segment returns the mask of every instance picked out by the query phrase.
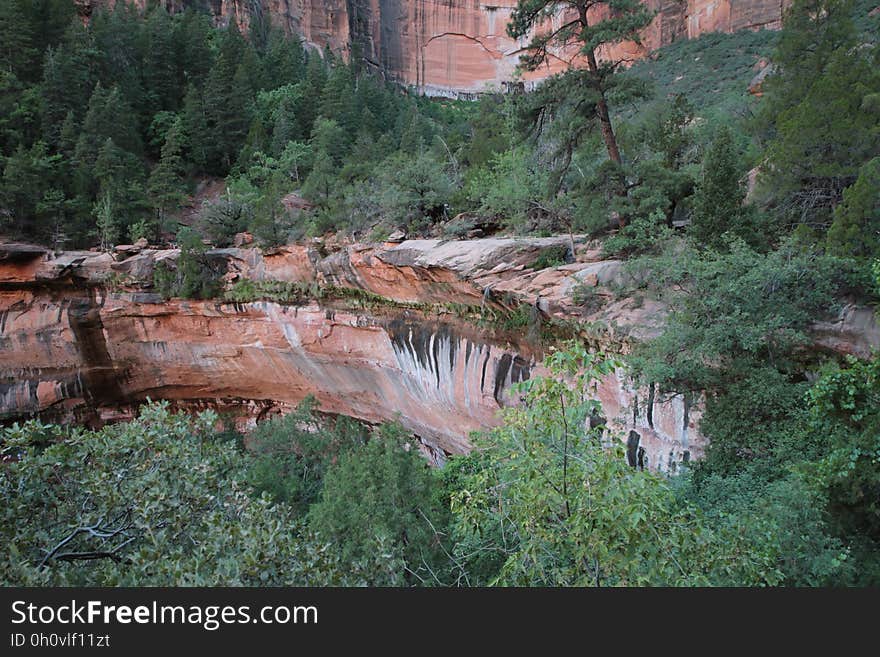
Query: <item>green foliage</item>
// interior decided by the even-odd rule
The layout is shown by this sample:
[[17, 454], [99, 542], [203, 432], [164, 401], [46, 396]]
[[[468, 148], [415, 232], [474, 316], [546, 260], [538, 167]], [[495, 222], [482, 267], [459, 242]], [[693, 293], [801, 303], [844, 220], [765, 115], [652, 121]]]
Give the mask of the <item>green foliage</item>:
[[251, 223], [253, 210], [250, 204], [241, 200], [230, 194], [228, 194], [212, 203], [205, 204], [199, 214], [199, 227], [216, 246], [230, 246], [236, 234], [246, 230]]
[[109, 193], [105, 193], [96, 204], [93, 211], [95, 216], [98, 233], [101, 249], [105, 251], [109, 250], [113, 247], [120, 236], [119, 222], [113, 202], [112, 197]]
[[704, 158], [701, 177], [696, 186], [688, 234], [699, 245], [717, 250], [725, 248], [732, 234], [741, 239], [761, 243], [763, 237], [750, 219], [755, 213], [751, 210], [743, 207], [745, 197], [744, 172], [741, 167], [741, 160], [735, 148], [731, 131], [723, 128], [710, 145]]
[[378, 541], [393, 547], [403, 562], [402, 570], [394, 573], [378, 572], [370, 583], [374, 585], [393, 585], [402, 583], [443, 584], [445, 574], [442, 569], [447, 562], [441, 542], [445, 514], [437, 494], [438, 481], [400, 426], [384, 425], [363, 448], [341, 453], [337, 465], [326, 473], [320, 499], [309, 511], [310, 526], [339, 550], [343, 562], [357, 562], [369, 557]]
[[175, 264], [170, 264], [165, 260], [157, 263], [154, 272], [154, 285], [158, 293], [165, 298], [178, 297], [189, 299], [207, 299], [218, 295], [222, 272], [215, 270], [215, 266], [208, 257], [206, 247], [197, 233], [188, 227], [182, 227], [178, 234], [180, 253]]
[[326, 472], [342, 455], [363, 445], [366, 439], [364, 427], [345, 417], [322, 421], [315, 413], [316, 404], [313, 398], [306, 398], [292, 413], [262, 422], [247, 437], [247, 449], [253, 455], [247, 465], [247, 481], [258, 492], [266, 491], [275, 501], [286, 502], [297, 516], [304, 516], [311, 505], [319, 499]]
[[[504, 424], [477, 443], [478, 455], [457, 470], [458, 490], [453, 493], [453, 535], [456, 540], [454, 555], [463, 570], [473, 567], [477, 582], [519, 585], [677, 585], [721, 583], [772, 584], [780, 579], [770, 550], [762, 544], [748, 544], [734, 531], [711, 531], [692, 509], [678, 505], [671, 489], [661, 477], [627, 466], [619, 443], [605, 444], [600, 429], [584, 430], [598, 403], [589, 399], [597, 380], [619, 364], [581, 350], [557, 351], [545, 361], [553, 375], [518, 384], [524, 403], [504, 411]], [[501, 566], [493, 576], [491, 567]]]
[[852, 22], [852, 0], [798, 0], [788, 10], [777, 50], [772, 59], [779, 72], [767, 80], [767, 102], [762, 109], [762, 136], [768, 139], [768, 166], [764, 169], [763, 190], [768, 202], [775, 206], [780, 219], [787, 224], [803, 224], [816, 231], [827, 230], [835, 206], [841, 201], [843, 190], [854, 182], [862, 165], [880, 154], [880, 132], [877, 128], [880, 108], [870, 100], [880, 94], [880, 75], [877, 64], [880, 53], [876, 47], [857, 48], [858, 34]]
[[651, 56], [635, 63], [621, 75], [627, 78], [645, 81], [659, 92], [656, 99], [635, 107], [621, 107], [621, 116], [637, 118], [651, 112], [653, 106], [665, 103], [667, 98], [683, 97], [697, 112], [703, 123], [702, 129], [712, 131], [716, 125], [729, 125], [748, 117], [758, 100], [744, 92], [755, 74], [755, 65], [761, 58], [769, 58], [780, 33], [773, 30], [741, 30], [733, 33], [709, 32], [692, 39], [680, 39], [653, 52]]
[[843, 191], [843, 200], [835, 209], [834, 220], [828, 232], [827, 239], [829, 250], [837, 255], [864, 258], [875, 258], [880, 256], [880, 157], [876, 157], [863, 166], [855, 183]]
[[682, 392], [719, 389], [746, 369], [766, 360], [782, 372], [796, 372], [801, 349], [813, 343], [807, 331], [815, 321], [833, 312], [838, 294], [849, 288], [855, 275], [849, 263], [788, 242], [777, 251], [762, 255], [734, 238], [725, 253], [699, 253], [687, 248], [671, 247], [662, 257], [641, 259], [631, 266], [635, 276], [672, 309], [665, 331], [658, 339], [646, 343], [637, 350], [633, 363], [646, 382], [657, 382], [667, 391]]
[[183, 141], [183, 126], [180, 119], [176, 119], [169, 128], [162, 147], [160, 162], [153, 170], [149, 180], [149, 192], [160, 216], [180, 204], [184, 198], [182, 178], [185, 169], [182, 157]]
[[547, 187], [547, 177], [545, 172], [538, 169], [538, 163], [527, 148], [520, 146], [494, 154], [487, 165], [470, 173], [466, 193], [480, 214], [499, 218], [508, 227], [521, 231], [530, 227], [530, 220]]
[[216, 416], [208, 412], [196, 418], [169, 413], [166, 402], [145, 406], [136, 421], [112, 425], [98, 431], [74, 430], [68, 432], [31, 422], [3, 430], [3, 457], [11, 457], [0, 471], [0, 489], [6, 502], [2, 507], [0, 529], [5, 547], [0, 564], [0, 579], [7, 585], [175, 586], [356, 584], [384, 565], [383, 556], [376, 556], [369, 565], [347, 563], [344, 570], [332, 551], [297, 523], [290, 509], [265, 497], [254, 497], [243, 483], [242, 456], [231, 442], [213, 439]]
[[540, 252], [538, 256], [531, 264], [531, 268], [537, 271], [551, 267], [555, 267], [563, 265], [568, 262], [567, 257], [570, 249], [566, 246], [558, 246], [544, 249]]
[[880, 359], [875, 358], [867, 362], [849, 358], [845, 368], [827, 371], [810, 391], [809, 398], [816, 428], [826, 439], [827, 450], [808, 472], [818, 486], [827, 493], [840, 530], [863, 536], [873, 544], [873, 576], [880, 577], [875, 547], [880, 540], [880, 441]]

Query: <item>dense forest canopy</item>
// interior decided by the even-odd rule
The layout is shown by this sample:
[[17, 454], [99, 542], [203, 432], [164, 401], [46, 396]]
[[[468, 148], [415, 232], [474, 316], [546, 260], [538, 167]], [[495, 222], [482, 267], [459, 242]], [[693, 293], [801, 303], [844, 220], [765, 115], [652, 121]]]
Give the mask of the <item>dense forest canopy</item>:
[[[213, 297], [221, 288], [203, 258], [207, 242], [223, 247], [247, 229], [262, 247], [334, 232], [361, 240], [380, 239], [395, 231], [454, 239], [490, 229], [515, 234], [585, 233], [600, 240], [607, 255], [626, 259], [632, 283], [622, 293], [660, 299], [671, 309], [666, 329], [619, 362], [568, 344], [546, 360], [552, 375], [519, 384], [525, 403], [505, 411], [503, 425], [475, 439], [475, 450], [431, 471], [420, 457], [415, 439], [394, 423], [376, 428], [322, 416], [310, 400], [291, 415], [262, 424], [246, 438], [221, 428], [217, 417], [174, 414], [163, 403], [145, 406], [138, 420], [94, 430], [27, 423], [2, 432], [2, 581], [21, 584], [740, 585], [877, 585], [880, 581], [880, 360], [841, 359], [817, 349], [810, 328], [848, 303], [875, 304], [880, 286], [880, 19], [867, 0], [794, 0], [778, 33], [713, 34], [667, 47], [628, 69], [607, 61], [567, 70], [526, 93], [488, 93], [475, 102], [424, 99], [382, 79], [363, 63], [308, 49], [279, 30], [216, 28], [204, 12], [136, 11], [122, 2], [82, 23], [69, 0], [7, 0], [0, 5], [0, 233], [60, 247], [111, 247], [124, 241], [174, 242], [183, 250], [177, 271], [157, 270], [156, 287], [164, 296]], [[703, 432], [711, 441], [705, 458], [671, 479], [630, 467], [600, 430], [582, 430], [595, 407], [593, 381], [616, 366], [659, 395], [704, 396]], [[632, 36], [647, 19], [643, 6], [625, 1], [607, 21], [574, 23], [554, 37], [592, 53], [603, 44]], [[521, 37], [551, 3], [520, 0], [510, 32]], [[199, 186], [223, 179], [225, 192], [190, 213], [181, 212]], [[745, 89], [761, 64], [771, 67], [756, 96]], [[538, 38], [523, 65], [537, 65], [550, 43]]]

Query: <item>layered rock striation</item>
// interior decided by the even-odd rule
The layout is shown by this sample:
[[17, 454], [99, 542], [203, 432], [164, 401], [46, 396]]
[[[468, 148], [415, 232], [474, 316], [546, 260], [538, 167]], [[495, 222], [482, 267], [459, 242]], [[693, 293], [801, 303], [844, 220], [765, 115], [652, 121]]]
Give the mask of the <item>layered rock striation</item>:
[[[463, 241], [411, 240], [393, 246], [349, 245], [327, 255], [322, 244], [293, 245], [265, 253], [257, 249], [214, 249], [208, 255], [226, 269], [226, 281], [285, 282], [304, 292], [294, 300], [273, 301], [258, 294], [246, 301], [162, 299], [150, 289], [156, 262], [175, 262], [178, 251], [128, 247], [114, 255], [90, 252], [52, 253], [37, 246], [0, 244], [0, 418], [8, 421], [36, 415], [63, 421], [105, 421], [127, 417], [144, 399], [167, 399], [182, 407], [211, 407], [237, 414], [244, 422], [289, 409], [308, 395], [316, 396], [322, 411], [347, 415], [371, 422], [397, 419], [422, 439], [425, 451], [436, 462], [469, 448], [469, 432], [497, 425], [499, 409], [515, 401], [511, 385], [542, 373], [542, 349], [524, 325], [508, 326], [494, 319], [525, 310], [546, 324], [564, 324], [598, 350], [621, 351], [661, 330], [666, 309], [656, 303], [616, 297], [610, 289], [625, 283], [626, 274], [619, 261], [599, 259], [599, 251], [579, 243], [577, 261], [539, 269], [534, 264], [541, 255], [564, 253], [570, 241], [566, 238], [499, 238]], [[596, 391], [610, 432], [626, 441], [631, 464], [673, 471], [682, 460], [701, 457], [706, 441], [699, 431], [699, 410], [682, 396], [662, 397], [650, 389], [636, 389], [620, 371], [601, 380]], [[837, 321], [817, 325], [817, 340], [829, 349], [863, 355], [880, 345], [880, 331], [870, 310], [849, 307]], [[573, 301], [574, 291], [585, 287], [606, 301], [595, 311]]]
[[[519, 78], [514, 73], [527, 40], [510, 39], [505, 30], [517, 0], [207, 0], [201, 3], [191, 0], [166, 0], [165, 5], [172, 10], [201, 5], [211, 10], [219, 24], [235, 19], [245, 31], [255, 21], [270, 22], [298, 35], [318, 51], [326, 47], [349, 57], [354, 51], [390, 77], [434, 95], [461, 96], [500, 88], [515, 80], [530, 83], [562, 70], [573, 53], [556, 52], [547, 67]], [[604, 55], [635, 61], [653, 50], [683, 38], [693, 38], [707, 32], [731, 32], [743, 29], [779, 29], [783, 10], [790, 0], [643, 0], [657, 14], [639, 43], [624, 43]], [[112, 5], [116, 0], [77, 0], [85, 16], [97, 5]], [[562, 24], [566, 17], [563, 9], [546, 24], [548, 29]], [[135, 0], [144, 7], [148, 0]]]

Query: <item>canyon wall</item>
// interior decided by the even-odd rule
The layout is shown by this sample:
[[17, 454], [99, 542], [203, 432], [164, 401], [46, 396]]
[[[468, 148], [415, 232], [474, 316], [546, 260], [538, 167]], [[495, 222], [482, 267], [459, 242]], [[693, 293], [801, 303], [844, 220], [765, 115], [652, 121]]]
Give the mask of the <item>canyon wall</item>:
[[[601, 248], [577, 240], [575, 262], [537, 269], [535, 260], [569, 245], [569, 237], [501, 238], [457, 241], [411, 240], [399, 244], [343, 246], [329, 253], [323, 243], [293, 245], [265, 253], [257, 249], [215, 249], [208, 252], [212, 262], [221, 264], [227, 281], [286, 282], [305, 292], [293, 302], [161, 299], [150, 287], [156, 262], [175, 263], [179, 251], [119, 246], [115, 254], [88, 252], [53, 253], [36, 245], [0, 244], [0, 421], [38, 416], [57, 421], [97, 422], [128, 418], [145, 399], [167, 399], [184, 408], [215, 407], [248, 424], [270, 413], [286, 411], [309, 394], [317, 397], [321, 410], [376, 422], [397, 418], [421, 439], [425, 453], [435, 462], [469, 449], [469, 432], [497, 425], [499, 409], [517, 401], [510, 385], [545, 373], [541, 345], [526, 326], [499, 322], [513, 308], [526, 309], [545, 326], [564, 325], [594, 350], [626, 352], [636, 342], [659, 334], [667, 311], [658, 302], [612, 292], [628, 282], [620, 261], [601, 259]], [[595, 392], [610, 434], [626, 443], [629, 462], [663, 471], [675, 470], [682, 461], [702, 456], [706, 441], [699, 431], [699, 407], [681, 396], [663, 397], [649, 389], [636, 389], [620, 370], [598, 382]], [[817, 345], [831, 350], [865, 356], [880, 345], [880, 330], [872, 309], [847, 306], [836, 320], [815, 325]], [[572, 300], [582, 285], [591, 288], [594, 305]]]
[[[506, 27], [517, 1], [511, 0], [165, 0], [166, 7], [176, 11], [186, 6], [202, 6], [211, 10], [219, 23], [237, 20], [245, 31], [253, 20], [270, 21], [292, 34], [298, 34], [318, 51], [326, 46], [349, 57], [354, 49], [390, 77], [417, 88], [426, 94], [462, 96], [499, 88], [515, 79], [514, 73], [527, 40], [514, 40], [507, 35]], [[624, 43], [603, 54], [635, 61], [653, 50], [682, 38], [693, 38], [707, 32], [730, 32], [743, 29], [779, 29], [783, 8], [790, 0], [643, 0], [657, 15], [642, 36], [641, 44]], [[518, 78], [528, 84], [563, 69], [573, 53], [556, 52], [546, 67]], [[113, 4], [114, 0], [77, 0], [85, 15], [101, 4]], [[558, 27], [567, 17], [562, 10], [547, 23]], [[136, 0], [136, 4], [146, 6], [147, 0]]]
[[[227, 267], [227, 280], [286, 281], [314, 287], [316, 297], [295, 303], [162, 300], [148, 288], [156, 261], [174, 261], [177, 251], [131, 250], [114, 256], [91, 252], [51, 253], [37, 247], [0, 244], [0, 419], [7, 421], [38, 415], [48, 420], [93, 422], [127, 418], [145, 398], [166, 399], [186, 408], [211, 407], [232, 412], [247, 421], [288, 409], [308, 395], [315, 395], [322, 410], [376, 422], [397, 418], [421, 438], [426, 454], [436, 462], [469, 448], [469, 432], [497, 425], [499, 409], [515, 401], [510, 385], [542, 373], [541, 350], [522, 328], [506, 329], [478, 320], [501, 312], [507, 304], [525, 303], [546, 320], [582, 319], [591, 332], [582, 336], [597, 349], [626, 348], [628, 341], [656, 333], [664, 310], [648, 302], [635, 307], [609, 299], [598, 315], [580, 317], [569, 295], [574, 284], [593, 285], [600, 295], [622, 275], [617, 261], [592, 261], [590, 252], [579, 246], [580, 262], [538, 270], [530, 266], [540, 254], [568, 243], [568, 237], [447, 242], [413, 240], [397, 245], [350, 246], [324, 256], [316, 246], [290, 246], [265, 255], [256, 249], [218, 249], [209, 253]], [[595, 394], [602, 403], [604, 419], [613, 435], [628, 441], [631, 463], [663, 470], [675, 469], [682, 460], [701, 457], [705, 442], [698, 430], [699, 414], [682, 398], [654, 399], [649, 390], [636, 390], [619, 372], [600, 381]]]

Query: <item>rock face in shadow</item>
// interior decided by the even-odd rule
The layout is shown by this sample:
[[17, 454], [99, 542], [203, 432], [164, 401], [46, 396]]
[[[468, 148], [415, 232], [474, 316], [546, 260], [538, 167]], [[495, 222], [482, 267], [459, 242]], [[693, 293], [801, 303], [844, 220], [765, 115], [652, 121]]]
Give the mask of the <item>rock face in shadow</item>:
[[[322, 411], [347, 415], [371, 422], [397, 419], [420, 437], [434, 462], [469, 449], [469, 432], [497, 425], [499, 409], [516, 401], [511, 385], [544, 373], [541, 350], [522, 329], [485, 325], [480, 318], [520, 304], [539, 309], [541, 317], [583, 328], [582, 337], [596, 349], [627, 351], [629, 344], [659, 332], [666, 312], [661, 305], [614, 298], [607, 286], [618, 284], [627, 277], [619, 261], [596, 261], [588, 247], [577, 240], [577, 261], [542, 269], [532, 266], [570, 242], [568, 237], [455, 241], [411, 240], [392, 247], [353, 244], [323, 257], [320, 244], [292, 245], [263, 254], [259, 249], [215, 249], [208, 255], [226, 264], [226, 280], [285, 281], [324, 293], [285, 304], [261, 299], [242, 303], [162, 299], [149, 289], [155, 261], [177, 259], [177, 250], [122, 249], [117, 257], [91, 252], [54, 253], [30, 245], [0, 244], [0, 419], [9, 421], [39, 414], [48, 420], [90, 422], [124, 419], [145, 399], [167, 399], [184, 408], [211, 407], [237, 414], [242, 422], [252, 422], [269, 413], [286, 411], [308, 395], [315, 395]], [[632, 446], [637, 466], [674, 471], [683, 460], [701, 458], [706, 441], [699, 431], [699, 404], [678, 396], [666, 399], [651, 389], [635, 389], [621, 371], [600, 381], [597, 392], [603, 408], [601, 423]], [[850, 306], [837, 321], [817, 326], [817, 341], [826, 348], [863, 355], [880, 345], [880, 332], [872, 313]], [[597, 310], [584, 309], [572, 301], [571, 290], [586, 285], [609, 300]]]
[[[236, 19], [246, 34], [251, 22], [270, 20], [292, 34], [298, 34], [312, 47], [320, 51], [326, 46], [347, 56], [355, 51], [388, 76], [433, 95], [461, 96], [499, 88], [512, 81], [526, 40], [512, 40], [505, 30], [517, 0], [316, 0], [211, 0], [207, 3], [220, 25]], [[642, 36], [641, 44], [623, 43], [603, 55], [628, 60], [638, 60], [653, 50], [683, 38], [693, 38], [707, 32], [729, 32], [745, 29], [778, 29], [788, 0], [643, 0], [657, 14]], [[557, 52], [548, 66], [520, 78], [527, 84], [560, 71], [573, 53]], [[77, 0], [85, 16], [100, 4], [112, 5], [116, 0]], [[557, 28], [569, 19], [563, 9], [543, 29]], [[192, 3], [185, 0], [171, 0], [165, 4], [176, 11]], [[135, 4], [145, 7], [148, 0], [135, 0]], [[601, 9], [593, 9], [593, 17], [599, 19]]]

